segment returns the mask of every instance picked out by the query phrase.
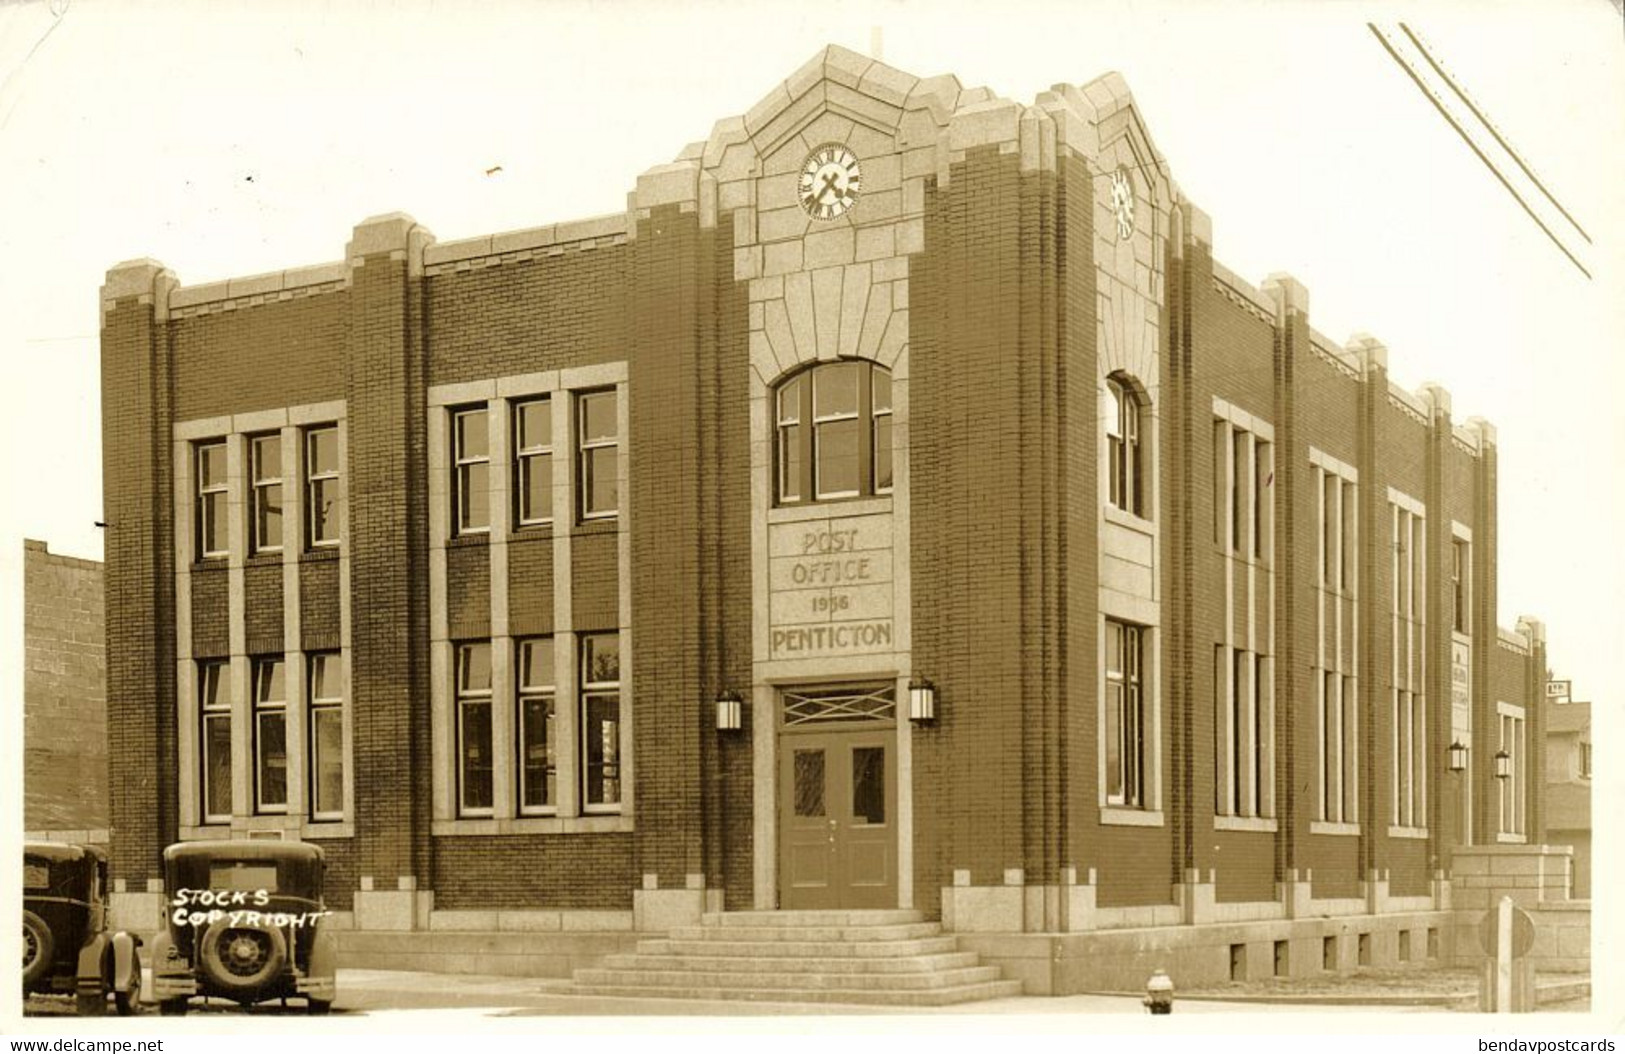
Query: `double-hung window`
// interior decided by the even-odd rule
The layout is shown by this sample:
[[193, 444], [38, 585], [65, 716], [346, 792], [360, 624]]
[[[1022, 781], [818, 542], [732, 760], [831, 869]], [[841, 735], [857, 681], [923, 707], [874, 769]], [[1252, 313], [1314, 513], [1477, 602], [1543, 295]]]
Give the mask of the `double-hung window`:
[[1126, 379], [1114, 376], [1107, 379], [1106, 417], [1108, 500], [1112, 506], [1136, 516], [1142, 516], [1142, 495], [1143, 491], [1141, 442], [1142, 404], [1135, 390]]
[[1320, 550], [1313, 594], [1317, 632], [1316, 709], [1318, 789], [1314, 819], [1328, 824], [1353, 825], [1359, 821], [1360, 743], [1357, 669], [1360, 609], [1356, 599], [1359, 568], [1357, 469], [1317, 449], [1310, 449], [1310, 460], [1315, 489], [1311, 496], [1318, 513], [1318, 529], [1313, 537]]
[[782, 505], [892, 493], [894, 483], [894, 411], [892, 378], [882, 366], [864, 361], [843, 359], [804, 370], [781, 382], [774, 390], [775, 498]]
[[196, 555], [199, 559], [226, 555], [228, 548], [228, 494], [227, 447], [225, 441], [213, 441], [195, 445], [196, 502], [195, 507], [196, 539]]
[[339, 471], [338, 430], [336, 426], [328, 425], [305, 430], [306, 506], [306, 544], [311, 547], [330, 546], [339, 544]]
[[494, 798], [492, 683], [491, 644], [487, 641], [460, 644], [457, 648], [457, 741], [459, 814], [466, 816], [488, 816], [492, 813]]
[[314, 821], [342, 820], [344, 810], [343, 701], [344, 693], [342, 655], [337, 652], [321, 652], [308, 655], [309, 684], [308, 709], [310, 726], [308, 764], [310, 775], [310, 814]]
[[582, 805], [584, 812], [618, 811], [621, 799], [620, 702], [620, 641], [618, 633], [594, 633], [581, 636], [580, 712], [582, 773], [584, 786]]
[[553, 812], [558, 803], [557, 786], [556, 680], [553, 638], [541, 638], [518, 641], [518, 704], [520, 759], [520, 814]]
[[515, 524], [521, 527], [547, 523], [553, 519], [552, 404], [550, 398], [540, 398], [513, 403]]
[[251, 551], [256, 553], [278, 551], [282, 548], [283, 533], [282, 520], [283, 510], [281, 436], [276, 433], [249, 437], [251, 469]]
[[1455, 633], [1467, 634], [1471, 632], [1470, 606], [1471, 590], [1471, 575], [1470, 542], [1460, 538], [1452, 540], [1452, 628]]
[[224, 661], [199, 661], [197, 668], [197, 682], [201, 729], [202, 814], [205, 823], [227, 823], [231, 820], [233, 802], [232, 729], [232, 696], [229, 664]]
[[1403, 828], [1426, 827], [1427, 759], [1426, 648], [1425, 616], [1426, 604], [1425, 523], [1421, 504], [1391, 489], [1390, 502], [1392, 564], [1392, 754], [1394, 761], [1393, 797], [1393, 824]]
[[454, 505], [456, 534], [487, 533], [490, 524], [489, 447], [488, 410], [481, 407], [453, 412]]
[[1145, 628], [1108, 618], [1105, 623], [1106, 643], [1104, 729], [1106, 800], [1108, 804], [1137, 808], [1145, 807], [1146, 730], [1143, 670]]
[[255, 812], [260, 813], [280, 813], [288, 811], [288, 760], [287, 719], [284, 662], [281, 658], [256, 659], [253, 664], [253, 717], [255, 793]]
[[579, 471], [580, 517], [584, 520], [613, 517], [617, 514], [619, 503], [619, 442], [618, 397], [614, 389], [581, 393], [577, 400], [579, 449], [578, 453]]
[[1521, 841], [1526, 834], [1526, 713], [1523, 707], [1499, 702], [1497, 707], [1499, 731], [1499, 751], [1507, 754], [1510, 760], [1510, 776], [1495, 781], [1499, 784], [1499, 833], [1510, 841]]

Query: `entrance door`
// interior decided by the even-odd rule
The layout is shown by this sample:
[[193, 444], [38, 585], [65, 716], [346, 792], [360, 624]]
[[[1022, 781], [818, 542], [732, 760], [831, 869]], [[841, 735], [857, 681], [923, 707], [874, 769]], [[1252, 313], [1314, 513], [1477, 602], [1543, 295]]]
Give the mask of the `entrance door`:
[[895, 812], [896, 784], [892, 746], [893, 729], [844, 731], [824, 729], [786, 732], [780, 737], [780, 907], [787, 909], [856, 908], [893, 908], [897, 903]]

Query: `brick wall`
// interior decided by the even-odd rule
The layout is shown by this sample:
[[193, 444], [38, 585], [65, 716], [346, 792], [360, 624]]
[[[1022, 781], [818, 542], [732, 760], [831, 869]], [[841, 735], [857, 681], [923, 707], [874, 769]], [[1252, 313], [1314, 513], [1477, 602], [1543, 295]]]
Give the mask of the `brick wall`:
[[103, 579], [101, 563], [49, 553], [45, 542], [24, 540], [24, 795], [23, 826], [26, 831], [107, 829], [109, 823]]

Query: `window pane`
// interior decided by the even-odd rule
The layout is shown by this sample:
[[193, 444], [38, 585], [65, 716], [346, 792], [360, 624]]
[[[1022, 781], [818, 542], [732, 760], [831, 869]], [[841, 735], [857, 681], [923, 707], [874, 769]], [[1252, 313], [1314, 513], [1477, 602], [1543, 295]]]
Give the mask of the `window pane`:
[[227, 524], [226, 493], [221, 490], [202, 495], [201, 505], [203, 550], [207, 553], [221, 553], [227, 550], [226, 532]]
[[801, 423], [801, 395], [806, 375], [804, 374], [780, 386], [778, 398], [778, 424]]
[[311, 670], [311, 695], [313, 700], [336, 700], [342, 697], [340, 656], [334, 654], [319, 654], [310, 656]]
[[284, 710], [260, 713], [257, 718], [256, 737], [260, 807], [285, 807], [287, 803], [287, 775], [286, 716]]
[[225, 668], [224, 663], [210, 663], [200, 666], [200, 703], [206, 708], [230, 706], [231, 696], [229, 681], [222, 675]]
[[1124, 789], [1121, 741], [1122, 727], [1123, 691], [1121, 684], [1107, 683], [1106, 692], [1104, 744], [1106, 751], [1106, 789], [1108, 802], [1122, 802]]
[[586, 758], [586, 803], [590, 805], [613, 804], [620, 802], [618, 755], [619, 751], [619, 693], [594, 693], [586, 696], [583, 732]]
[[254, 479], [259, 480], [277, 479], [281, 477], [281, 443], [280, 436], [257, 437], [253, 442]]
[[337, 814], [343, 811], [343, 798], [342, 710], [336, 707], [324, 707], [312, 711], [312, 773], [313, 811], [317, 813]]
[[1108, 381], [1108, 390], [1104, 408], [1104, 418], [1105, 432], [1108, 437], [1122, 437], [1123, 391], [1115, 381]]
[[893, 458], [892, 417], [888, 415], [875, 418], [874, 429], [874, 484], [877, 491], [889, 490], [893, 485]]
[[580, 401], [581, 419], [581, 435], [583, 442], [604, 441], [615, 442], [618, 433], [616, 392], [599, 392], [583, 396]]
[[618, 505], [618, 468], [617, 447], [594, 447], [583, 452], [585, 498], [584, 511], [585, 515], [599, 515], [616, 512]]
[[585, 637], [583, 645], [583, 681], [590, 684], [615, 683], [620, 680], [619, 657], [619, 634], [598, 634]]
[[256, 541], [258, 548], [273, 547], [280, 545], [282, 537], [282, 488], [280, 484], [272, 484], [256, 488]]
[[872, 370], [872, 397], [873, 409], [876, 414], [892, 411], [892, 381], [890, 373], [882, 367], [875, 366]]
[[284, 663], [280, 660], [265, 660], [256, 664], [256, 701], [262, 704], [269, 703], [279, 704], [286, 699], [284, 685]]
[[208, 816], [229, 816], [232, 810], [231, 771], [231, 723], [229, 714], [212, 714], [204, 718], [204, 789], [205, 811]]
[[467, 809], [486, 809], [493, 805], [493, 792], [491, 706], [487, 703], [461, 703], [462, 719], [461, 738], [462, 786], [462, 808]]
[[885, 823], [885, 750], [880, 747], [853, 748], [852, 755], [852, 818], [871, 824]]
[[551, 416], [551, 403], [548, 399], [523, 403], [517, 407], [518, 437], [518, 446], [522, 449], [550, 446], [552, 429]]
[[484, 528], [489, 526], [489, 491], [488, 477], [489, 463], [478, 462], [459, 467], [460, 527], [464, 529]]
[[456, 454], [459, 459], [487, 456], [488, 451], [489, 435], [487, 410], [474, 410], [456, 414]]
[[533, 807], [550, 805], [556, 801], [556, 766], [554, 724], [555, 709], [553, 696], [525, 698], [521, 705], [521, 761], [523, 769], [523, 805]]
[[338, 522], [337, 509], [338, 481], [334, 479], [312, 480], [310, 487], [311, 543], [334, 541], [338, 540]]
[[813, 372], [814, 416], [820, 418], [831, 416], [858, 413], [858, 365], [854, 363], [841, 363], [820, 367]]
[[550, 688], [556, 683], [553, 639], [527, 640], [520, 643], [519, 683], [522, 689]]
[[519, 490], [521, 503], [520, 518], [524, 523], [552, 519], [552, 457], [547, 454], [535, 454], [522, 457], [519, 463], [520, 479]]
[[795, 815], [799, 817], [821, 817], [825, 815], [825, 770], [823, 750], [794, 750], [794, 801]]
[[802, 426], [797, 424], [780, 427], [778, 449], [780, 468], [780, 500], [791, 501], [802, 499], [803, 452], [802, 447]]
[[486, 643], [464, 644], [460, 650], [460, 690], [465, 692], [476, 691], [489, 691], [491, 687], [490, 645]]
[[200, 487], [210, 487], [226, 484], [226, 447], [222, 442], [198, 447], [198, 474]]
[[859, 460], [860, 450], [858, 420], [844, 420], [816, 425], [817, 490], [820, 497], [855, 492], [859, 489]]
[[324, 428], [306, 433], [309, 449], [309, 474], [314, 475], [338, 472], [337, 428]]

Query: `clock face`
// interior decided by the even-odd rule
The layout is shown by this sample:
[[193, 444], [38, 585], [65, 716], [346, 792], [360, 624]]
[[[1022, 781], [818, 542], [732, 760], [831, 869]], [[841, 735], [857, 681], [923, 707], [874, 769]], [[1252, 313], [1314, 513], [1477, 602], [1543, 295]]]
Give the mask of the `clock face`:
[[1126, 239], [1132, 235], [1134, 230], [1134, 197], [1133, 188], [1125, 168], [1120, 168], [1112, 175], [1111, 198], [1111, 206], [1116, 218], [1117, 231], [1120, 239]]
[[853, 207], [859, 195], [861, 174], [857, 157], [842, 143], [826, 143], [816, 148], [810, 153], [803, 166], [798, 187], [799, 198], [804, 209], [815, 219], [830, 220], [840, 217]]

